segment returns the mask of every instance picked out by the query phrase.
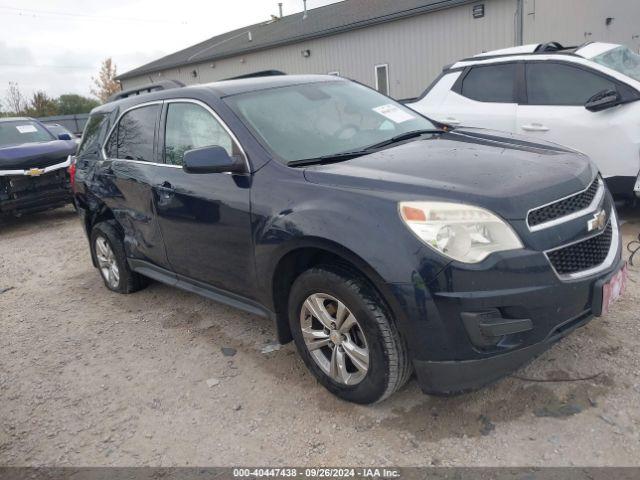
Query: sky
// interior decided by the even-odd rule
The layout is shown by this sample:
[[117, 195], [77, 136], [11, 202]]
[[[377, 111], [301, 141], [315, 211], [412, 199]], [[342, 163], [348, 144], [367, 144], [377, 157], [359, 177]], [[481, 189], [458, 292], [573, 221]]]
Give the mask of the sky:
[[[16, 1], [0, 0], [0, 103], [5, 96], [9, 82], [17, 82], [24, 95], [29, 96], [35, 91], [42, 90], [54, 98], [67, 92], [90, 96], [91, 76], [96, 76], [103, 58], [112, 57], [121, 73], [221, 33], [266, 20], [278, 13], [278, 2], [282, 2], [285, 15], [303, 11], [303, 0], [183, 0], [177, 1], [155, 0], [26, 0]], [[307, 0], [307, 9], [317, 8], [341, 0]]]

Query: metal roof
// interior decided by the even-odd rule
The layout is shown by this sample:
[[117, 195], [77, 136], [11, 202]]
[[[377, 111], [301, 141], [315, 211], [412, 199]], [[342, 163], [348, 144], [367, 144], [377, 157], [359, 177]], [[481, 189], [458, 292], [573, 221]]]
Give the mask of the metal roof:
[[473, 0], [347, 0], [310, 10], [305, 20], [302, 12], [262, 23], [249, 26], [222, 34], [119, 75], [117, 79], [124, 79], [186, 65], [209, 61], [214, 61], [233, 56], [349, 31], [374, 25], [472, 2]]

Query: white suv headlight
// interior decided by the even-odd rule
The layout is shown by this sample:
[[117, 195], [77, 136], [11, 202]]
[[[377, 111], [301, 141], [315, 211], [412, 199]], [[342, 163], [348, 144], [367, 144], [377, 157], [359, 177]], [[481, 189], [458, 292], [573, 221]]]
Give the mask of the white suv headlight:
[[426, 244], [441, 253], [455, 260], [466, 263], [479, 263], [492, 253], [496, 252], [523, 248], [521, 241], [509, 225], [490, 211], [470, 205], [440, 202], [401, 202], [399, 206], [400, 216], [407, 226]]

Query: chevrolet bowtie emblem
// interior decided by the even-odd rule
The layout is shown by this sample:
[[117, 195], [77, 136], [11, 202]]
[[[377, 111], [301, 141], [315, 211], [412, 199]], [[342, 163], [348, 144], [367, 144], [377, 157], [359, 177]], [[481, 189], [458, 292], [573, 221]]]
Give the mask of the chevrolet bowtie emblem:
[[607, 221], [607, 216], [605, 210], [601, 210], [593, 215], [592, 219], [588, 221], [587, 226], [589, 232], [596, 230], [601, 230], [605, 228]]
[[25, 175], [34, 177], [42, 175], [44, 172], [44, 170], [39, 168], [32, 168], [26, 171], [25, 170]]

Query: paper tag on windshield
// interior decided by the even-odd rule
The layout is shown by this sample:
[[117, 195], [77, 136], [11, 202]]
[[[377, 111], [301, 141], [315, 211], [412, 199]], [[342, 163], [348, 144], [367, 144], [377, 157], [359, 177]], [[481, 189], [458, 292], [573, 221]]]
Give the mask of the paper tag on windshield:
[[402, 123], [416, 118], [415, 116], [403, 110], [392, 104], [387, 104], [372, 109], [383, 116], [396, 123]]
[[19, 125], [15, 127], [19, 132], [23, 134], [26, 133], [33, 133], [37, 132], [37, 130], [35, 126], [31, 125]]

